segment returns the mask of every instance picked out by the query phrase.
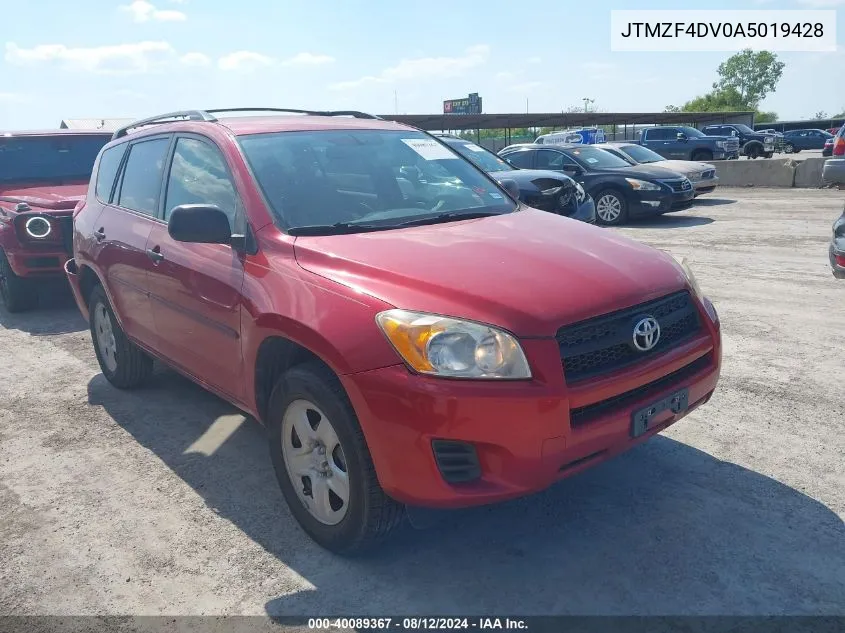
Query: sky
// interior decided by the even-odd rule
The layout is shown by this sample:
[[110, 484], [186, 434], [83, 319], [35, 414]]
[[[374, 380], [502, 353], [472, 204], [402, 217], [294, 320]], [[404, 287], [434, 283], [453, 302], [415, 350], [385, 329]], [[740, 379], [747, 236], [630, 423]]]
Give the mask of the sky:
[[[249, 106], [360, 110], [380, 114], [441, 112], [443, 100], [478, 92], [483, 97], [485, 112], [556, 112], [593, 98], [593, 107], [603, 111], [662, 111], [667, 104], [677, 105], [709, 90], [728, 52], [639, 53], [610, 51], [610, 11], [614, 9], [676, 9], [685, 6], [676, 1], [468, 0], [391, 1], [331, 0], [36, 0], [21, 2], [2, 2], [0, 78], [0, 130], [56, 127], [63, 118], [143, 117], [180, 109]], [[694, 8], [721, 9], [837, 9], [838, 51], [827, 53], [778, 53], [786, 67], [776, 92], [767, 97], [760, 107], [777, 112], [782, 120], [806, 118], [821, 110], [831, 115], [845, 109], [845, 0], [710, 0]]]

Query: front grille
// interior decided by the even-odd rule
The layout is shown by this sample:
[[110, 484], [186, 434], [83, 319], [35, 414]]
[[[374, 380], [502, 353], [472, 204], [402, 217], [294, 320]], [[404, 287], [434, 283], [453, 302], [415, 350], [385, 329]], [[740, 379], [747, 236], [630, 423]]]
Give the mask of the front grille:
[[[682, 291], [663, 298], [561, 328], [556, 334], [566, 380], [570, 383], [616, 370], [670, 349], [696, 334], [701, 328], [698, 312], [688, 292]], [[640, 351], [634, 346], [633, 335], [635, 325], [647, 315], [656, 319], [660, 327], [660, 336], [656, 345], [650, 351]]]
[[54, 257], [32, 257], [28, 258], [25, 258], [25, 265], [29, 268], [55, 268], [60, 266], [59, 258]]
[[437, 466], [444, 480], [450, 483], [465, 483], [478, 479], [481, 475], [480, 465], [476, 451], [472, 444], [457, 441], [441, 440], [432, 440], [432, 448]]
[[60, 226], [63, 245], [65, 251], [69, 256], [73, 256], [73, 218], [69, 216], [58, 218]]
[[660, 181], [662, 182], [671, 188], [673, 192], [680, 192], [689, 191], [692, 187], [690, 180], [686, 178], [683, 179], [667, 180]]
[[628, 406], [652, 393], [656, 393], [672, 385], [683, 381], [709, 366], [712, 360], [712, 354], [709, 353], [678, 370], [660, 378], [636, 388], [596, 403], [572, 409], [570, 413], [570, 426], [575, 427], [584, 426], [610, 411]]

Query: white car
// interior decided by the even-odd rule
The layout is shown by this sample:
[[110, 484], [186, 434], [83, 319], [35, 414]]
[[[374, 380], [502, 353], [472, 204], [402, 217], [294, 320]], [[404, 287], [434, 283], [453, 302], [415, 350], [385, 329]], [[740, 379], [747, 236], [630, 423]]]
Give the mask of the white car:
[[612, 142], [594, 146], [609, 152], [633, 165], [644, 164], [655, 164], [685, 176], [692, 182], [696, 196], [714, 191], [718, 184], [719, 179], [716, 173], [716, 167], [712, 164], [694, 161], [666, 159], [652, 150], [634, 142]]

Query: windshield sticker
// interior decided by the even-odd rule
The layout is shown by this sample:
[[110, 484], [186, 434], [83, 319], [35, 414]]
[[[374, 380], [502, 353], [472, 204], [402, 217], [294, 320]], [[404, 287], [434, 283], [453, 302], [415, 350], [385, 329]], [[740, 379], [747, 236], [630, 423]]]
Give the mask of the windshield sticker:
[[490, 192], [489, 195], [491, 198], [498, 199], [502, 199], [503, 197], [501, 194]]
[[423, 139], [400, 139], [404, 143], [424, 159], [430, 161], [448, 159], [458, 159], [458, 157], [445, 147], [436, 141]]
[[598, 162], [598, 159], [591, 157], [587, 158], [584, 159], [591, 164], [594, 164]]

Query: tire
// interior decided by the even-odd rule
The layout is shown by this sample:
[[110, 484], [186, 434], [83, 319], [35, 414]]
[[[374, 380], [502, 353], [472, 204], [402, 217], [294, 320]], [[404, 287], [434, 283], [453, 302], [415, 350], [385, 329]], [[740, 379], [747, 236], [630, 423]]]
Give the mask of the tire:
[[747, 153], [746, 154], [749, 159], [756, 159], [760, 155], [758, 147], [755, 145], [748, 149]]
[[[617, 190], [613, 189], [605, 189], [598, 192], [594, 197], [596, 209], [596, 220], [598, 224], [606, 226], [617, 226], [622, 224], [627, 220], [628, 212], [628, 205], [624, 195]], [[614, 216], [613, 210], [617, 211]]]
[[[353, 408], [338, 378], [321, 362], [312, 362], [294, 367], [285, 373], [273, 389], [268, 408], [267, 426], [270, 454], [279, 485], [292, 514], [307, 534], [322, 547], [335, 553], [348, 555], [363, 552], [385, 539], [403, 520], [406, 508], [385, 494], [378, 481], [370, 453]], [[306, 435], [312, 441], [310, 451], [308, 440], [299, 435]]]
[[38, 303], [38, 297], [37, 288], [33, 280], [20, 277], [13, 271], [4, 251], [0, 250], [0, 299], [8, 312], [13, 313], [23, 312], [34, 308]]
[[712, 153], [707, 150], [696, 150], [692, 153], [691, 160], [696, 161], [702, 162], [707, 161], [714, 159]]
[[763, 156], [764, 158], [769, 159], [773, 157], [774, 153], [775, 152], [766, 152]]
[[119, 325], [102, 286], [97, 284], [91, 292], [89, 301], [90, 325], [92, 341], [97, 359], [103, 374], [112, 385], [120, 389], [130, 389], [141, 385], [149, 378], [153, 370], [153, 360], [127, 337]]
[[785, 143], [783, 147], [783, 149], [784, 153], [789, 154], [794, 153], [795, 151], [794, 145], [790, 143]]

